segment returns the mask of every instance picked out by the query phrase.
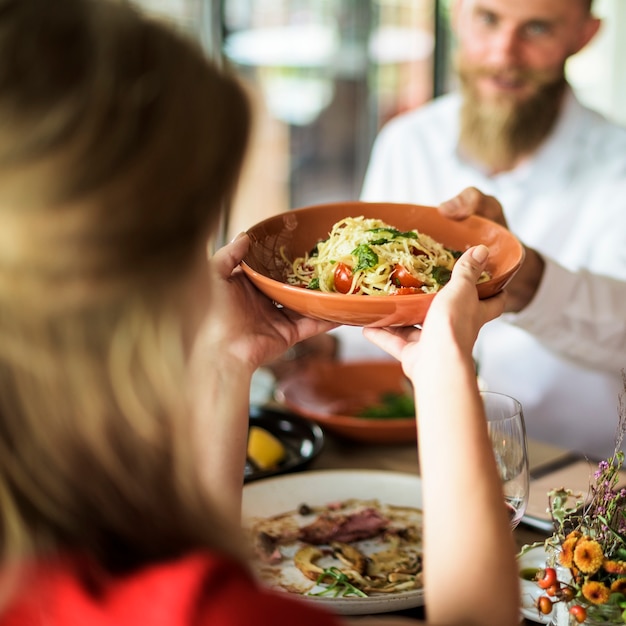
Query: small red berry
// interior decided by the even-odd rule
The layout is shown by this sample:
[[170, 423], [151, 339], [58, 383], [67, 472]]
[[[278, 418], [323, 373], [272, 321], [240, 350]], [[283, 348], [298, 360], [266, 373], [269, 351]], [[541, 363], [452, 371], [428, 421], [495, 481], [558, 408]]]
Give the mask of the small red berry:
[[557, 582], [546, 589], [546, 592], [548, 596], [553, 597], [558, 596], [561, 588], [559, 583]]
[[547, 615], [551, 613], [553, 606], [553, 602], [546, 596], [542, 596], [537, 599], [537, 607], [540, 613]]
[[546, 567], [544, 570], [540, 570], [537, 575], [539, 576], [537, 583], [539, 587], [543, 589], [547, 589], [556, 583], [557, 583], [557, 577], [555, 568], [550, 567]]
[[585, 608], [580, 605], [575, 605], [570, 608], [569, 612], [575, 619], [577, 623], [582, 623], [586, 620], [587, 614]]

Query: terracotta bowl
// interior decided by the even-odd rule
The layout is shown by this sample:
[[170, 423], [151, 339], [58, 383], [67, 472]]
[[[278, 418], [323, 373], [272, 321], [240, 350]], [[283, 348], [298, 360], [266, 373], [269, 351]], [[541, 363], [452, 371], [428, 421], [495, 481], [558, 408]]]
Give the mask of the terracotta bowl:
[[402, 371], [400, 364], [395, 361], [372, 361], [344, 362], [323, 360], [293, 371], [278, 382], [275, 393], [276, 399], [292, 412], [316, 422], [325, 430], [348, 439], [372, 443], [397, 443], [414, 441], [416, 437], [415, 419], [410, 417], [386, 418], [356, 417], [362, 409], [380, 403], [382, 395], [387, 392], [401, 393], [410, 392], [410, 386]]
[[343, 218], [361, 216], [380, 219], [400, 230], [417, 229], [450, 248], [463, 251], [472, 245], [483, 243], [489, 246], [491, 253], [487, 268], [493, 278], [477, 286], [479, 298], [487, 298], [501, 291], [520, 267], [524, 254], [522, 245], [508, 230], [491, 221], [474, 216], [462, 221], [454, 221], [441, 216], [435, 208], [408, 204], [350, 202], [340, 202], [291, 210], [264, 220], [247, 231], [251, 239], [251, 246], [242, 263], [243, 270], [258, 288], [277, 303], [306, 316], [354, 326], [408, 326], [422, 323], [434, 294], [397, 295], [376, 297], [353, 294], [325, 293], [289, 285], [285, 281], [285, 264], [280, 254], [281, 247], [288, 259], [296, 258], [311, 250], [319, 240], [326, 239], [333, 225]]

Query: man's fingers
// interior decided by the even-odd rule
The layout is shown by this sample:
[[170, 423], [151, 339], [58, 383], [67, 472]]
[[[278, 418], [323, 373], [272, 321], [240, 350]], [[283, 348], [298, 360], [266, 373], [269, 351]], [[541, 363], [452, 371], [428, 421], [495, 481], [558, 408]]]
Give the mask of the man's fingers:
[[449, 218], [459, 220], [464, 219], [471, 215], [478, 215], [486, 218], [506, 226], [506, 223], [501, 205], [495, 197], [486, 195], [481, 192], [475, 187], [468, 187], [453, 198], [443, 203], [439, 206], [439, 211], [445, 216]]
[[475, 186], [466, 188], [453, 198], [440, 204], [439, 210], [447, 217], [454, 219], [463, 219], [471, 215], [479, 212], [485, 196]]

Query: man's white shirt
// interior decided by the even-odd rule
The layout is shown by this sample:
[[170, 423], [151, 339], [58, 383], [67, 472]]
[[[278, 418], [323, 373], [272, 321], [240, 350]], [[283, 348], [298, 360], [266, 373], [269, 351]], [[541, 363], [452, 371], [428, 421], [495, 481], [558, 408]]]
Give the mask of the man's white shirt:
[[[489, 389], [512, 395], [522, 401], [529, 436], [601, 458], [612, 453], [618, 417], [618, 395], [623, 388], [621, 370], [626, 367], [626, 131], [581, 105], [570, 90], [555, 129], [533, 157], [512, 171], [491, 177], [460, 157], [457, 149], [460, 97], [453, 93], [391, 120], [377, 136], [363, 187], [362, 200], [438, 205], [471, 185], [501, 201], [509, 227], [522, 242], [540, 252], [546, 261], [545, 273], [535, 298], [520, 314], [507, 314], [485, 326], [475, 347], [481, 377]], [[341, 354], [347, 359], [374, 354], [355, 338], [355, 331], [340, 329], [336, 333], [344, 343]]]

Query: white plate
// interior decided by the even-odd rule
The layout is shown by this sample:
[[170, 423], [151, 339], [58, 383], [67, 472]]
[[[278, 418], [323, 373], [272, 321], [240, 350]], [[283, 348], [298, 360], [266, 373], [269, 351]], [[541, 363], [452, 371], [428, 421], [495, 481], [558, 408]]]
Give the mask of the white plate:
[[[279, 476], [244, 485], [242, 514], [244, 527], [255, 518], [271, 516], [295, 509], [301, 504], [324, 505], [334, 501], [352, 498], [363, 499], [378, 499], [381, 503], [422, 508], [421, 479], [417, 476], [398, 472], [359, 470], [323, 470]], [[324, 605], [333, 612], [346, 615], [363, 615], [398, 611], [424, 605], [423, 589], [409, 592], [362, 598], [328, 598], [303, 596], [308, 601]]]
[[[551, 616], [540, 614], [535, 605], [535, 601], [543, 592], [536, 582], [526, 580], [520, 576], [522, 608], [522, 613], [525, 618], [531, 621], [542, 624], [549, 624]], [[538, 546], [518, 557], [518, 564], [520, 570], [527, 568], [546, 568], [546, 553], [543, 546]]]

